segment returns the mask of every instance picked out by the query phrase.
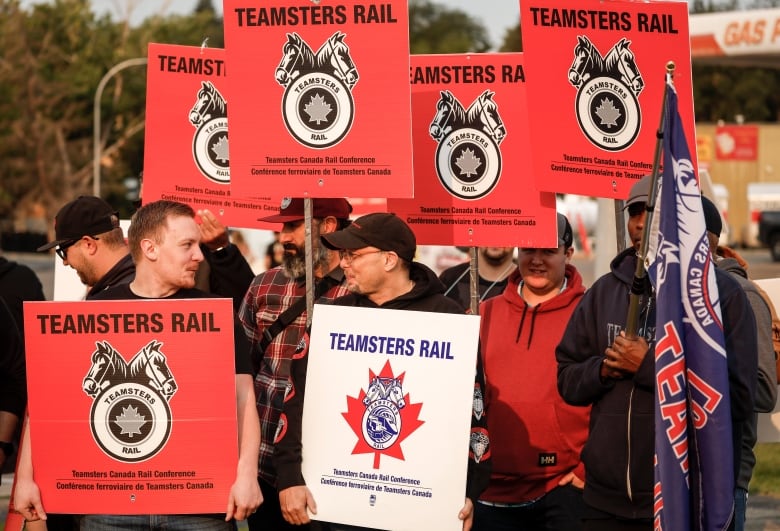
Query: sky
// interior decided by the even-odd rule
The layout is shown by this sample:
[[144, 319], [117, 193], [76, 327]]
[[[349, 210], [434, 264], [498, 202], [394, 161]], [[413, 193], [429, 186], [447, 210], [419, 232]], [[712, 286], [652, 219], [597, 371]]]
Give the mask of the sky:
[[[464, 11], [476, 20], [480, 21], [488, 31], [489, 37], [495, 49], [499, 47], [502, 42], [506, 29], [517, 24], [519, 17], [519, 0], [432, 0], [436, 3]], [[163, 14], [181, 13], [185, 14], [191, 12], [198, 0], [92, 0], [92, 4], [95, 11], [100, 14], [107, 12], [118, 18], [124, 18], [127, 14], [128, 6], [134, 6], [131, 21], [136, 24], [151, 14], [162, 11]], [[45, 0], [21, 0], [23, 6], [45, 2]], [[214, 5], [220, 12], [222, 7], [221, 0], [213, 0]]]

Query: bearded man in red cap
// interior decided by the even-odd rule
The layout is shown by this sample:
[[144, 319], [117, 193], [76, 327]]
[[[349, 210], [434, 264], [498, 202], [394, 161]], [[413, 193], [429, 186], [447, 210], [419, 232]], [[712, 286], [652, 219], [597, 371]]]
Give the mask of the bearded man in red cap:
[[[305, 332], [306, 316], [305, 296], [306, 288], [304, 201], [300, 198], [284, 198], [278, 214], [265, 217], [259, 220], [282, 224], [279, 241], [284, 247], [283, 264], [258, 275], [250, 285], [239, 311], [239, 317], [252, 344], [255, 363], [255, 390], [262, 434], [258, 470], [258, 479], [265, 502], [248, 520], [250, 530], [307, 530], [309, 526], [294, 526], [287, 523], [281, 514], [277, 484], [277, 474], [272, 462], [275, 443], [286, 432], [286, 420], [282, 414], [282, 405], [288, 385], [291, 357]], [[327, 301], [348, 294], [343, 272], [339, 266], [339, 253], [320, 244], [320, 235], [332, 233], [349, 225], [349, 216], [353, 208], [344, 198], [314, 198], [312, 202], [313, 271], [316, 283], [315, 296], [319, 301]]]

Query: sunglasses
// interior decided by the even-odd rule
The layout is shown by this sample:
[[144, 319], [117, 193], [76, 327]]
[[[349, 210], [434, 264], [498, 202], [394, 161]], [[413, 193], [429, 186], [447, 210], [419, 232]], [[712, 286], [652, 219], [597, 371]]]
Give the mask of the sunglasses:
[[55, 249], [56, 254], [63, 260], [67, 260], [67, 249], [79, 241], [77, 240], [71, 240], [59, 245]]
[[[63, 260], [67, 260], [67, 249], [79, 242], [81, 238], [73, 240], [69, 240], [62, 244], [58, 245], [55, 249], [56, 254]], [[99, 237], [89, 236], [94, 240], [99, 240]]]

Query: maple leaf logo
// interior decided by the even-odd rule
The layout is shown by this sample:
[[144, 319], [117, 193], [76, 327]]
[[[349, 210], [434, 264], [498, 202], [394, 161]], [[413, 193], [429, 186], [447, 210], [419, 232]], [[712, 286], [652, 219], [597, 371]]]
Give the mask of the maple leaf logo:
[[482, 165], [482, 161], [477, 157], [475, 155], [473, 149], [466, 148], [456, 160], [455, 163], [461, 171], [461, 175], [465, 175], [469, 177], [473, 176], [477, 174], [477, 169]]
[[223, 163], [229, 162], [228, 140], [226, 136], [223, 135], [211, 148], [214, 153], [216, 159]]
[[129, 406], [124, 408], [121, 415], [118, 415], [115, 421], [121, 428], [121, 434], [123, 435], [127, 434], [131, 438], [136, 434], [140, 435], [141, 433], [140, 428], [147, 422], [144, 417], [138, 414], [138, 409], [132, 406]]
[[601, 125], [612, 126], [617, 126], [617, 120], [621, 115], [620, 110], [615, 107], [611, 99], [605, 97], [600, 103], [598, 108], [596, 110], [596, 114], [601, 120]]
[[327, 116], [332, 110], [331, 105], [327, 103], [321, 95], [317, 94], [312, 97], [309, 103], [304, 106], [304, 110], [309, 116], [309, 122], [315, 122], [319, 125], [322, 121], [327, 121]]
[[411, 403], [409, 394], [401, 396], [401, 387], [405, 373], [395, 376], [388, 360], [378, 375], [369, 369], [369, 379], [368, 392], [362, 388], [357, 397], [347, 396], [347, 410], [342, 415], [358, 438], [352, 454], [374, 453], [373, 469], [380, 469], [380, 456], [385, 455], [401, 460], [405, 460], [401, 444], [404, 440], [425, 423], [418, 418], [423, 403]]

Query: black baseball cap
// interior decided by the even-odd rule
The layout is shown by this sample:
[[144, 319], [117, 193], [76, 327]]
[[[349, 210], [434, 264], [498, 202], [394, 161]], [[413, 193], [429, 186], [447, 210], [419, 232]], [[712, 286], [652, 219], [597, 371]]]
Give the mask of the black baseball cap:
[[345, 229], [320, 236], [324, 246], [334, 250], [350, 250], [368, 247], [374, 247], [386, 251], [393, 251], [400, 257], [408, 261], [413, 261], [416, 251], [416, 237], [407, 224], [393, 213], [372, 213], [361, 217], [355, 220]]
[[561, 213], [557, 213], [557, 224], [558, 246], [563, 245], [567, 249], [571, 247], [573, 242], [573, 233], [572, 228], [566, 216]]
[[55, 240], [40, 247], [36, 251], [45, 251], [70, 241], [78, 240], [84, 236], [92, 236], [108, 232], [119, 226], [118, 212], [102, 199], [95, 196], [81, 196], [63, 206], [56, 215], [54, 224], [55, 232]]

